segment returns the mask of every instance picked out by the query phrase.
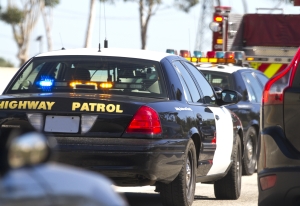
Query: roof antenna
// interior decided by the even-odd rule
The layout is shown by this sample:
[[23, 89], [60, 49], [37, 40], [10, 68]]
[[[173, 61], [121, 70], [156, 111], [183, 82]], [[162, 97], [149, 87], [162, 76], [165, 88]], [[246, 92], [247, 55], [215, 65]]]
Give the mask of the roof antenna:
[[101, 52], [100, 35], [101, 37], [101, 0], [100, 2], [99, 17], [99, 43], [98, 48], [99, 48], [98, 52]]
[[104, 7], [104, 14], [105, 28], [105, 37], [104, 44], [104, 48], [108, 48], [108, 40], [106, 38], [107, 34], [106, 31], [106, 21], [105, 8], [105, 1], [103, 1]]
[[62, 36], [61, 38], [61, 33], [59, 33], [62, 46], [62, 49], [60, 50], [65, 50], [64, 46], [63, 45]]

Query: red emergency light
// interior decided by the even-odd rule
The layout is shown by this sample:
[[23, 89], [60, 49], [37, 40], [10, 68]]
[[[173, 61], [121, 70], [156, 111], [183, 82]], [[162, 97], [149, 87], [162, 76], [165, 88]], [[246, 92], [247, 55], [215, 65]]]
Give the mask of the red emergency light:
[[223, 16], [215, 16], [214, 19], [215, 22], [222, 22], [223, 20]]
[[225, 58], [230, 59], [234, 59], [235, 55], [234, 57], [234, 52], [225, 52]]
[[208, 51], [207, 54], [207, 58], [215, 58], [216, 56], [216, 52], [214, 51]]
[[190, 57], [191, 56], [189, 51], [187, 50], [180, 50], [180, 56], [181, 56], [185, 58]]

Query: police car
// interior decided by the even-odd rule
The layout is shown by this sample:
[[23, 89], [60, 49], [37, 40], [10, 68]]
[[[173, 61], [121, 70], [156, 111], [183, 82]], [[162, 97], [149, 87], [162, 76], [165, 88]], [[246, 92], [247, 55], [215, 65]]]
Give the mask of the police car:
[[99, 172], [111, 178], [119, 186], [132, 186], [155, 185], [156, 191], [160, 193], [164, 205], [191, 205], [194, 199], [195, 182], [213, 183], [216, 197], [222, 199], [238, 199], [241, 191], [242, 154], [240, 142], [243, 138], [242, 125], [236, 115], [224, 107], [224, 105], [236, 103], [241, 99], [241, 94], [232, 90], [223, 90], [221, 96], [232, 95], [232, 100], [228, 101], [217, 97], [212, 87], [194, 65], [179, 56], [165, 53], [136, 50], [102, 48], [104, 49], [80, 49], [53, 51], [35, 56], [21, 67], [0, 97], [0, 112], [1, 129], [24, 128], [33, 128], [55, 138], [57, 142], [57, 161]]
[[[232, 111], [238, 116], [242, 123], [243, 127], [244, 138], [242, 142], [243, 160], [242, 158], [243, 168], [243, 175], [252, 175], [255, 171], [257, 160], [257, 153], [258, 137], [260, 125], [260, 110], [262, 93], [264, 86], [268, 80], [268, 78], [265, 74], [258, 70], [253, 69], [245, 65], [243, 53], [230, 51], [225, 52], [223, 51], [215, 52], [217, 51], [208, 51], [205, 57], [193, 58], [193, 62], [211, 84], [217, 93], [218, 94], [224, 89], [229, 89], [238, 91], [242, 96], [242, 100], [236, 104], [226, 105], [226, 107]], [[225, 98], [231, 98], [228, 94]], [[188, 60], [192, 60], [192, 58], [187, 58]], [[239, 63], [238, 60], [242, 60]]]

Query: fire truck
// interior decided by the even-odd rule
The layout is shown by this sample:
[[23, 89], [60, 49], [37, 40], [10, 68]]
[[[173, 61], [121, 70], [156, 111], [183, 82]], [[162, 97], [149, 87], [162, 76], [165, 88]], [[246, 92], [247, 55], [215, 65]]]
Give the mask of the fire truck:
[[213, 15], [213, 21], [209, 24], [210, 28], [213, 32], [212, 45], [212, 51], [243, 51], [245, 54], [245, 59], [249, 64], [253, 68], [261, 71], [266, 74], [269, 78], [283, 70], [292, 59], [300, 45], [300, 28], [298, 25], [300, 21], [300, 14], [271, 14], [259, 13], [261, 9], [257, 8], [257, 13], [243, 15], [231, 13], [231, 7], [217, 6]]

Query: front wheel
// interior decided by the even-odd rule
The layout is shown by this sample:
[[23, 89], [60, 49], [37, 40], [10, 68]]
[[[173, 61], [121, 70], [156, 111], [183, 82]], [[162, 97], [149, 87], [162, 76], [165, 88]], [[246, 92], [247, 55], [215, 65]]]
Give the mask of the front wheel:
[[257, 159], [257, 136], [255, 128], [251, 127], [250, 127], [247, 132], [245, 139], [244, 146], [244, 157], [242, 163], [243, 161], [243, 175], [252, 175], [255, 171], [255, 170]]
[[194, 200], [194, 196], [196, 183], [196, 151], [195, 146], [193, 140], [190, 140], [187, 146], [185, 154], [185, 158], [184, 163], [180, 172], [178, 175], [171, 183], [167, 184], [160, 183], [159, 188], [161, 199], [164, 206], [191, 206]]
[[219, 180], [214, 183], [214, 189], [215, 197], [218, 199], [237, 199], [240, 197], [241, 191], [242, 166], [241, 161], [242, 163], [241, 142], [239, 135], [237, 135], [236, 138], [236, 144], [234, 145], [233, 156], [233, 161], [231, 167], [228, 172], [223, 178]]

